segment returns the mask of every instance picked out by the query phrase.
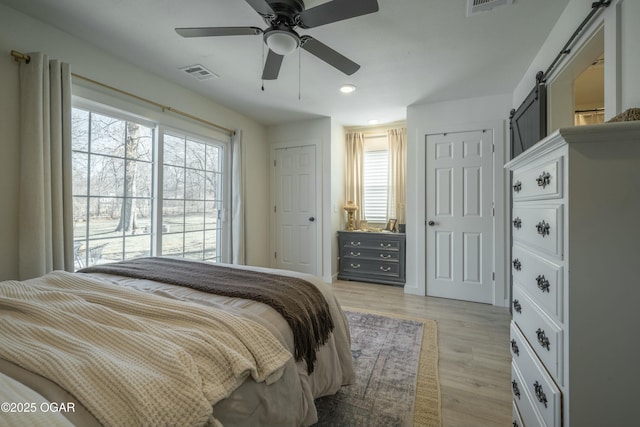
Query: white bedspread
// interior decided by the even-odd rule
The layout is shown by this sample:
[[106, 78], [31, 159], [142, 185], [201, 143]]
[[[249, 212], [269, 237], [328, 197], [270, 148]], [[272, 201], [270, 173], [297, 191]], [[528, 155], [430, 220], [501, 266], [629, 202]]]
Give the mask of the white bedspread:
[[0, 288], [0, 357], [50, 379], [74, 395], [105, 425], [202, 425], [216, 422], [212, 414], [212, 405], [227, 397], [249, 376], [256, 382], [270, 383], [280, 377], [291, 355], [267, 329], [255, 322], [191, 303], [127, 289], [82, 275], [59, 272], [55, 272], [41, 278], [20, 282], [4, 282]]

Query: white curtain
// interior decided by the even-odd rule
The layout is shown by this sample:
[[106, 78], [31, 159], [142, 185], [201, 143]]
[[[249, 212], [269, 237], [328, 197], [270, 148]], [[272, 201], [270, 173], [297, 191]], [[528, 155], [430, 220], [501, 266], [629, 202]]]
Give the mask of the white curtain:
[[19, 203], [19, 270], [20, 280], [41, 276], [53, 270], [73, 271], [73, 233], [71, 183], [71, 76], [69, 65], [55, 60], [50, 60], [41, 53], [32, 53], [29, 62], [20, 62], [21, 149]]
[[387, 214], [388, 218], [396, 218], [398, 224], [404, 224], [406, 220], [405, 218], [406, 200], [406, 128], [392, 129], [388, 130], [389, 153], [389, 184], [387, 206]]
[[358, 132], [350, 132], [346, 134], [346, 200], [354, 202], [358, 209], [355, 213], [356, 224], [356, 228], [360, 228], [360, 221], [363, 217], [363, 201], [364, 203], [363, 186], [364, 146], [365, 138], [364, 133]]
[[244, 175], [242, 148], [242, 130], [236, 130], [232, 137], [232, 188], [231, 193], [232, 197], [231, 252], [232, 258], [231, 260], [233, 264], [245, 264], [245, 233], [244, 229], [245, 225], [244, 198], [245, 198]]

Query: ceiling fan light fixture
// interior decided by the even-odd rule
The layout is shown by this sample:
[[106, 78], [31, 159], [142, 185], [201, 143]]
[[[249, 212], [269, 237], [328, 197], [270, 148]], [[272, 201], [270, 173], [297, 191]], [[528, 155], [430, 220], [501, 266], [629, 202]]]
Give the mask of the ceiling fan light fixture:
[[270, 50], [280, 55], [286, 55], [291, 53], [299, 47], [300, 43], [299, 37], [293, 31], [279, 30], [272, 30], [264, 34], [265, 41]]
[[340, 87], [340, 92], [347, 94], [354, 92], [356, 90], [356, 86], [355, 86], [351, 84], [345, 84]]

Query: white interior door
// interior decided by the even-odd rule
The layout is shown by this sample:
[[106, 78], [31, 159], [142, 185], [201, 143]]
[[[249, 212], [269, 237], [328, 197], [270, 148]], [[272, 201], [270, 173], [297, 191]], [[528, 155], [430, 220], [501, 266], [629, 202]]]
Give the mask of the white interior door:
[[493, 218], [493, 181], [492, 177], [493, 161], [493, 130], [430, 135], [426, 139], [426, 198], [427, 228], [426, 243], [427, 247], [426, 278], [426, 295], [488, 303], [493, 302]]
[[275, 233], [276, 247], [275, 260], [276, 267], [296, 271], [313, 274], [317, 274], [317, 260], [316, 181], [316, 169], [315, 146], [305, 146], [301, 147], [276, 149], [275, 168], [276, 190], [274, 211], [275, 215]]

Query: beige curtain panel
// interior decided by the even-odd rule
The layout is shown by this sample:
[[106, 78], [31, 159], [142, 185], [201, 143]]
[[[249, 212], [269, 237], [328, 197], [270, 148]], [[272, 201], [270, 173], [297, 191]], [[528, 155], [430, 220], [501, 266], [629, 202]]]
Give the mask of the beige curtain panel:
[[399, 129], [392, 129], [388, 131], [389, 153], [389, 183], [387, 209], [387, 214], [388, 218], [396, 218], [398, 224], [405, 224], [406, 220], [405, 216], [406, 202], [406, 127]]
[[356, 224], [356, 228], [360, 228], [360, 221], [363, 217], [363, 202], [364, 198], [363, 191], [363, 177], [364, 155], [364, 144], [365, 138], [364, 133], [358, 132], [348, 132], [346, 136], [346, 200], [354, 202], [358, 208], [355, 214]]
[[43, 275], [53, 270], [73, 271], [73, 240], [71, 166], [71, 76], [69, 65], [55, 60], [50, 60], [41, 53], [31, 53], [29, 62], [20, 62], [21, 132], [21, 146], [19, 204], [19, 269], [20, 281]]

